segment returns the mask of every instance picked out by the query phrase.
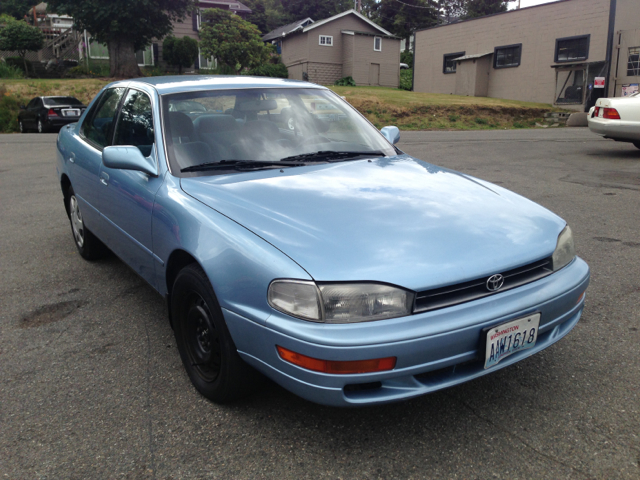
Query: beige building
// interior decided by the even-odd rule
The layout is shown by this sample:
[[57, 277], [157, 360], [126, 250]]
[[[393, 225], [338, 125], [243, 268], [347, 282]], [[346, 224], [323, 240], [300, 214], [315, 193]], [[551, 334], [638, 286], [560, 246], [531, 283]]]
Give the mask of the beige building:
[[[575, 110], [587, 110], [600, 96], [622, 95], [623, 87], [640, 83], [640, 0], [562, 0], [555, 2], [416, 31], [415, 47], [414, 91], [492, 97], [553, 104]], [[603, 76], [606, 88], [598, 88]]]
[[397, 88], [399, 84], [400, 45], [399, 39], [354, 10], [350, 10], [318, 22], [308, 19], [278, 29], [265, 35], [263, 39], [277, 44], [282, 56], [282, 60], [289, 70], [289, 78], [309, 81], [320, 84], [329, 85], [341, 78], [351, 76], [358, 85], [377, 85]]

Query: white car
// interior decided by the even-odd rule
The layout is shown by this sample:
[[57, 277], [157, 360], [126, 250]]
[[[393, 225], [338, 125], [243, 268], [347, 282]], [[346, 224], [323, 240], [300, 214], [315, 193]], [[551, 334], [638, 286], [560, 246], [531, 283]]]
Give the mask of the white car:
[[628, 97], [610, 98], [602, 98], [598, 99], [595, 106], [590, 109], [588, 117], [588, 125], [591, 131], [606, 138], [624, 142], [630, 142], [640, 149], [640, 94], [636, 93]]

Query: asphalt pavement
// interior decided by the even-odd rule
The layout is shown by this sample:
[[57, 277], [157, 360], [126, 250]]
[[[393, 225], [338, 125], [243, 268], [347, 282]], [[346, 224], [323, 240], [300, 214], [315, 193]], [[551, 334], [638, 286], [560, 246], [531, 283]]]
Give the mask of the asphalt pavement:
[[54, 170], [55, 135], [0, 135], [0, 479], [109, 479], [114, 478], [201, 479], [441, 479], [640, 479], [640, 151], [631, 145], [603, 140], [583, 128], [565, 129], [456, 132], [403, 132], [399, 147], [418, 158], [500, 184], [545, 206], [565, 218], [573, 229], [578, 254], [590, 264], [592, 276], [582, 320], [566, 338], [536, 356], [466, 384], [402, 403], [362, 409], [338, 409], [314, 405], [271, 383], [255, 396], [225, 407], [204, 400], [192, 387], [182, 367], [162, 298], [114, 256], [91, 264], [76, 253]]

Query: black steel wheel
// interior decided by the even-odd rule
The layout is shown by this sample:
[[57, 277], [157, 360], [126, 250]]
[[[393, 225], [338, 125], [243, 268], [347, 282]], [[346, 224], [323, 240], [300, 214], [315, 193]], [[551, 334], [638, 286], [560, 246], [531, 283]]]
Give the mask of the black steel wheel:
[[243, 361], [240, 357], [226, 325], [214, 292], [206, 275], [197, 264], [190, 264], [178, 273], [171, 294], [171, 310], [175, 337], [182, 361], [186, 371], [195, 388], [204, 396], [217, 403], [225, 403], [239, 398], [249, 393], [261, 384], [262, 376]]

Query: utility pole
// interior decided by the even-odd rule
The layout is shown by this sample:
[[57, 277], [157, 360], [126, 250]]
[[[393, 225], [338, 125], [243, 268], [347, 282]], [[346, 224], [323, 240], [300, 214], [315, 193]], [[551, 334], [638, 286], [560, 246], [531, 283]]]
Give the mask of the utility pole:
[[358, 13], [361, 13], [362, 7], [361, 0], [357, 0], [357, 9]]

